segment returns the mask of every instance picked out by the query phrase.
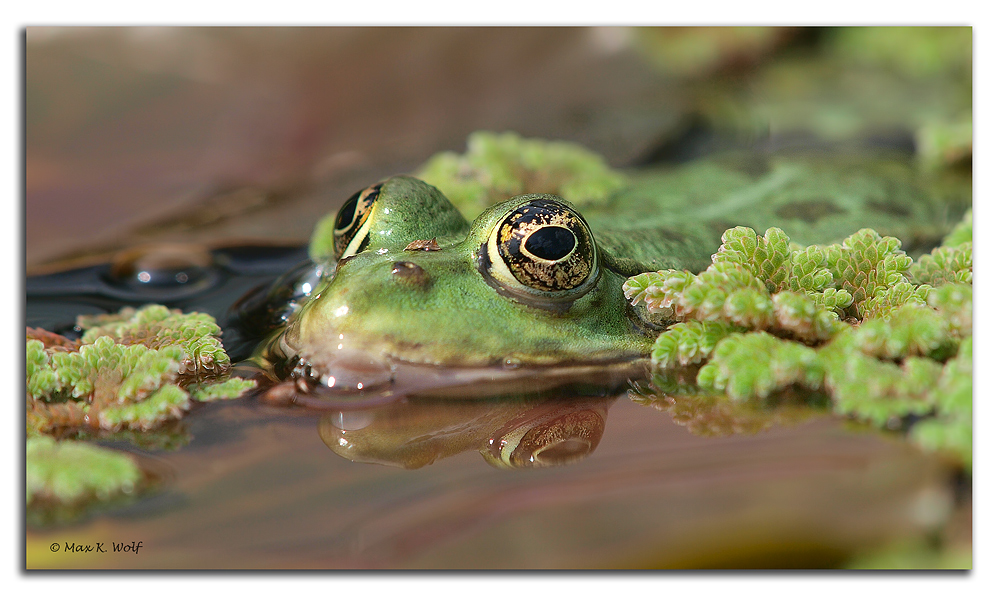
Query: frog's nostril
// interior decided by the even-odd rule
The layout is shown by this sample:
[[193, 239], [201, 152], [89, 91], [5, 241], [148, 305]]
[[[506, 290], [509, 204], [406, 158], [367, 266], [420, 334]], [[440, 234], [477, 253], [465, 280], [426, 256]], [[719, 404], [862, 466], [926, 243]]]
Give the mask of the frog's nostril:
[[392, 263], [392, 268], [391, 272], [394, 279], [401, 283], [415, 287], [425, 288], [430, 284], [431, 279], [424, 269], [414, 263], [406, 261], [397, 261]]

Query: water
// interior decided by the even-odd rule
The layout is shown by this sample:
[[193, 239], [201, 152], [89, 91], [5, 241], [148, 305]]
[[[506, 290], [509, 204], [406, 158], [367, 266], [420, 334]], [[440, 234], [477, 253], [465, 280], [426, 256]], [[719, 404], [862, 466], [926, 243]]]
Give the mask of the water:
[[[836, 567], [858, 553], [898, 538], [929, 536], [944, 527], [955, 503], [951, 468], [894, 437], [853, 429], [825, 413], [756, 434], [701, 437], [674, 422], [669, 414], [629, 400], [626, 393], [591, 387], [554, 390], [513, 397], [472, 400], [412, 399], [372, 408], [343, 411], [277, 407], [256, 397], [196, 407], [174, 432], [189, 437], [187, 444], [171, 452], [118, 444], [169, 471], [163, 487], [125, 507], [96, 513], [69, 525], [28, 526], [28, 567], [109, 568], [471, 568]], [[241, 248], [215, 252], [212, 266], [199, 272], [213, 283], [185, 295], [183, 284], [131, 287], [101, 267], [28, 280], [28, 325], [68, 330], [75, 313], [140, 303], [158, 291], [171, 306], [205, 309], [221, 319], [239, 294], [270, 279], [303, 256], [294, 249]], [[142, 541], [139, 552], [51, 553], [49, 544]], [[229, 331], [226, 338], [231, 347], [246, 339]]]
[[[889, 537], [921, 534], [943, 520], [921, 514], [925, 502], [948, 502], [946, 472], [902, 443], [850, 432], [829, 418], [750, 437], [700, 438], [673, 424], [668, 417], [626, 400], [617, 400], [609, 409], [607, 427], [598, 448], [587, 458], [563, 467], [508, 470], [488, 465], [474, 447], [415, 470], [352, 462], [331, 452], [320, 438], [315, 417], [239, 403], [204, 408], [186, 420], [193, 439], [187, 448], [155, 457], [175, 470], [175, 481], [163, 492], [110, 515], [67, 528], [29, 530], [28, 565], [91, 568], [418, 568], [823, 567], [840, 565], [859, 548], [877, 545]], [[146, 548], [137, 555], [116, 553], [89, 558], [43, 553], [49, 542], [140, 539]]]
[[[422, 399], [342, 412], [270, 405], [259, 397], [196, 406], [163, 441], [176, 448], [115, 444], [143, 457], [164, 483], [130, 505], [58, 525], [27, 524], [28, 568], [627, 567], [836, 567], [861, 552], [899, 540], [945, 539], [954, 526], [969, 545], [970, 504], [946, 463], [921, 453], [896, 436], [853, 428], [831, 416], [773, 413], [769, 430], [750, 435], [699, 437], [661, 411], [591, 385], [581, 397], [558, 389], [526, 398], [445, 402]], [[189, 243], [231, 238], [306, 238], [318, 214], [376, 179], [415, 168], [437, 150], [463, 148], [470, 129], [517, 130], [529, 136], [580, 141], [617, 166], [686, 161], [729, 145], [696, 117], [735, 125], [731, 115], [755, 104], [771, 114], [773, 135], [829, 128], [827, 115], [837, 115], [836, 138], [919, 124], [908, 112], [952, 114], [970, 108], [970, 97], [949, 79], [906, 83], [897, 74], [847, 68], [766, 69], [768, 51], [735, 45], [719, 57], [756, 56], [748, 77], [713, 76], [713, 65], [682, 79], [666, 77], [624, 46], [624, 29], [394, 29], [389, 37], [380, 29], [161, 30], [148, 36], [126, 29], [52, 32], [28, 29], [26, 258], [29, 270], [71, 256], [94, 255], [153, 239]], [[186, 245], [121, 253], [115, 263], [27, 280], [26, 324], [72, 335], [75, 317], [153, 302], [209, 312], [224, 322], [228, 308], [240, 295], [292, 268], [305, 255], [301, 247], [250, 247], [211, 250]], [[143, 542], [139, 553], [69, 554], [49, 548], [67, 542]], [[229, 327], [223, 339], [231, 355], [247, 356], [257, 340], [253, 332]], [[781, 83], [790, 77], [822, 101], [786, 106]], [[809, 29], [804, 43], [783, 54], [793, 60], [837, 33]], [[740, 109], [702, 98], [746, 98]]]

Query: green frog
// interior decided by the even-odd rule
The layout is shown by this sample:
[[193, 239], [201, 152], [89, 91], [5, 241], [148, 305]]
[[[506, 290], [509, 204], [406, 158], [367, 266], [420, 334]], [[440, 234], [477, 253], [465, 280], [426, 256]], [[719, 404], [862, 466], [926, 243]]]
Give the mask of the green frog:
[[681, 166], [632, 173], [628, 186], [585, 212], [553, 193], [523, 194], [489, 207], [470, 224], [438, 189], [412, 177], [395, 176], [358, 192], [344, 203], [331, 226], [328, 260], [310, 264], [280, 284], [288, 307], [281, 311], [278, 332], [260, 349], [257, 357], [275, 364], [274, 377], [289, 379], [275, 395], [418, 395], [422, 394], [470, 396], [485, 391], [541, 390], [564, 383], [627, 377], [643, 366], [661, 326], [640, 317], [623, 296], [622, 285], [629, 275], [668, 268], [701, 271], [709, 265], [724, 230], [740, 224], [761, 231], [773, 225], [783, 228], [798, 244], [832, 243], [866, 226], [901, 239], [908, 251], [931, 247], [970, 206], [970, 189], [961, 184], [947, 185], [919, 172], [908, 157], [881, 151], [724, 154]]

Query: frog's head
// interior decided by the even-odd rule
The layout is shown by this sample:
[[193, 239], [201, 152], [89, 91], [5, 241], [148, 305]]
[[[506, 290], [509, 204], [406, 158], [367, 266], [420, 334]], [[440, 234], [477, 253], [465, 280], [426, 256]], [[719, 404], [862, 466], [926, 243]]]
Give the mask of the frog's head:
[[[506, 377], [540, 376], [538, 370], [587, 371], [595, 367], [631, 363], [649, 351], [650, 341], [636, 331], [621, 289], [623, 277], [603, 267], [600, 251], [585, 220], [569, 202], [555, 195], [532, 194], [519, 196], [489, 208], [474, 221], [467, 233], [439, 236], [436, 243], [425, 233], [403, 239], [396, 235], [392, 248], [372, 236], [375, 224], [367, 225], [362, 213], [378, 209], [366, 207], [369, 194], [360, 193], [344, 207], [337, 222], [334, 243], [345, 248], [334, 275], [320, 285], [277, 342], [283, 355], [295, 358], [319, 387], [355, 390], [386, 386], [419, 368], [420, 385], [463, 385], [484, 379], [501, 380]], [[426, 228], [419, 213], [412, 213], [407, 230]]]

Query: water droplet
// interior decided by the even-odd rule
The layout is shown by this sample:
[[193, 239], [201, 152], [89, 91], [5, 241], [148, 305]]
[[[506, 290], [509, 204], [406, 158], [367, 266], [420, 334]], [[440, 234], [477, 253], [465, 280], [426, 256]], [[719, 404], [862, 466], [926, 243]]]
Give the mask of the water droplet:
[[137, 247], [120, 252], [112, 260], [110, 270], [107, 275], [108, 281], [118, 286], [134, 289], [145, 288], [167, 289], [198, 285], [210, 281], [213, 262], [213, 256], [206, 248], [196, 245], [172, 244], [155, 244]]

